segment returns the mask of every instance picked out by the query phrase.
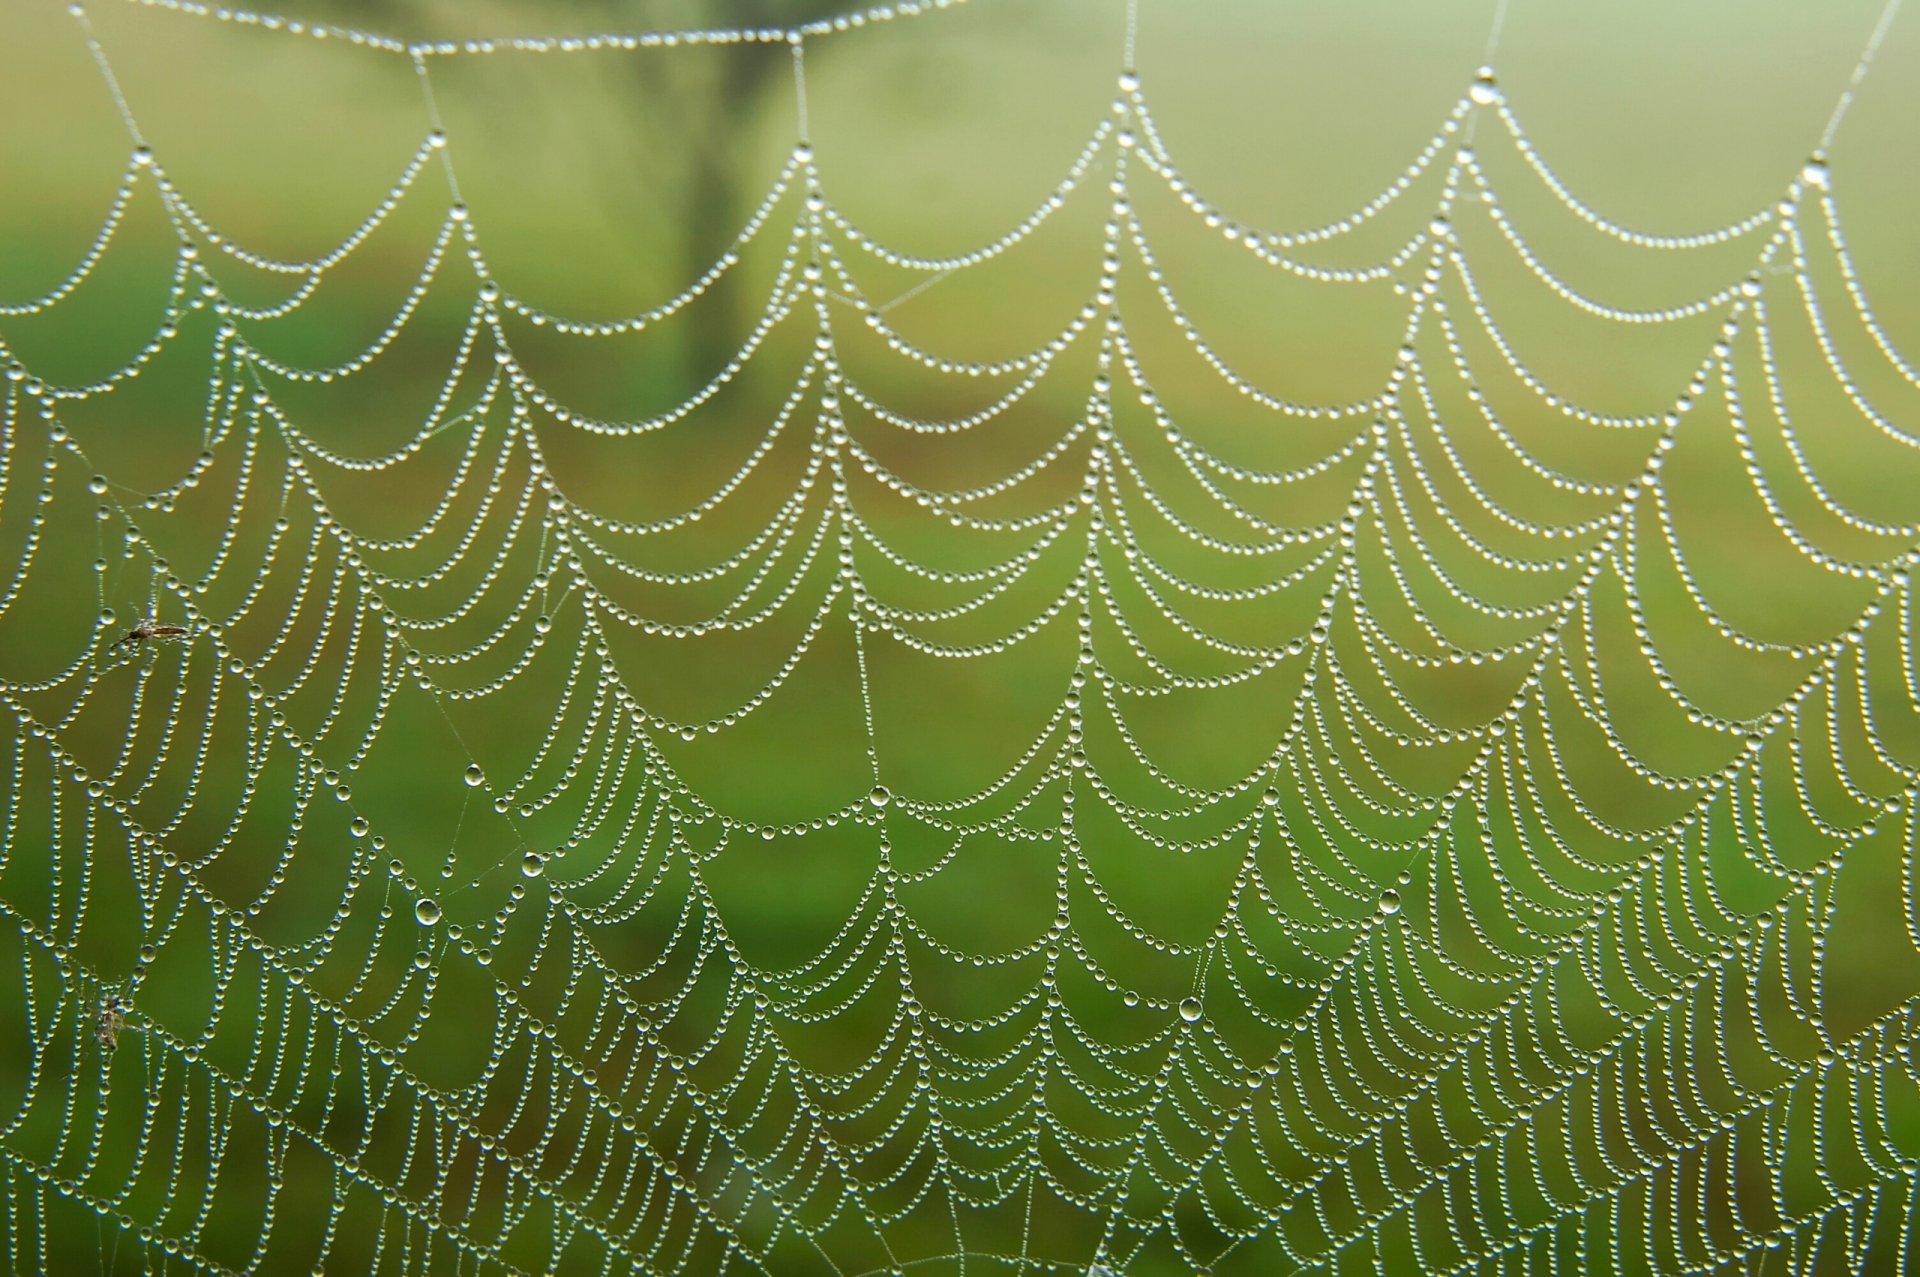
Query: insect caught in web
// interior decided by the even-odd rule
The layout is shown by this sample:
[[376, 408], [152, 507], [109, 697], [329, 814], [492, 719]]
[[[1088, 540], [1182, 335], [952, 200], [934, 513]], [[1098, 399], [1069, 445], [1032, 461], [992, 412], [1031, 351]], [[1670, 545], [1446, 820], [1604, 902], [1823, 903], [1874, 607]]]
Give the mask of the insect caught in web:
[[150, 616], [136, 623], [127, 633], [108, 647], [109, 654], [122, 648], [162, 639], [177, 639], [190, 636], [192, 630], [185, 626], [159, 623]]
[[95, 1034], [97, 1041], [104, 1050], [111, 1052], [116, 1049], [119, 1035], [125, 1031], [139, 1031], [128, 1024], [127, 1017], [133, 1008], [130, 1000], [118, 992], [108, 992], [102, 996], [96, 1013]]

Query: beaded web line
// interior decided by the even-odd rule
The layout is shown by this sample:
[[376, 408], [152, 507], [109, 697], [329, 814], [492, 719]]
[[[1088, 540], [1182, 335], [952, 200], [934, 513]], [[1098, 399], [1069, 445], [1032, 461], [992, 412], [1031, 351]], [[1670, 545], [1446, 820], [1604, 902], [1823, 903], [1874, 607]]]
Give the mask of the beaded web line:
[[[837, 208], [805, 131], [731, 251], [682, 294], [620, 322], [549, 314], [496, 280], [430, 91], [442, 59], [753, 42], [805, 49], [851, 28], [936, 16], [958, 0], [895, 4], [795, 29], [423, 43], [174, 0], [145, 6], [410, 59], [425, 91], [420, 145], [386, 197], [331, 253], [275, 261], [219, 234], [145, 141], [83, 9], [72, 17], [131, 133], [125, 173], [94, 243], [56, 288], [2, 306], [5, 772], [0, 910], [14, 923], [0, 1142], [11, 1267], [57, 1271], [67, 1232], [144, 1271], [275, 1272], [1804, 1272], [1907, 1267], [1920, 1165], [1912, 996], [1862, 1022], [1836, 1016], [1828, 953], [1876, 894], [1920, 951], [1911, 799], [1920, 770], [1911, 572], [1920, 523], [1852, 508], [1809, 440], [1857, 432], [1914, 450], [1920, 373], [1877, 319], [1847, 243], [1825, 153], [1894, 13], [1888, 8], [1817, 150], [1774, 203], [1722, 228], [1677, 237], [1630, 230], [1584, 204], [1536, 151], [1491, 71], [1472, 83], [1401, 176], [1349, 217], [1296, 234], [1237, 223], [1186, 180], [1131, 69], [1054, 193], [1004, 236], [960, 257], [920, 257], [867, 235]], [[1403, 298], [1406, 328], [1373, 396], [1336, 406], [1297, 402], [1217, 352], [1162, 270], [1137, 201], [1168, 198], [1258, 270]], [[874, 667], [893, 654], [976, 663], [1069, 635], [1052, 711], [995, 779], [956, 796], [893, 787]], [[1107, 202], [1102, 261], [1084, 305], [1042, 346], [976, 363], [924, 348], [894, 324], [878, 266], [933, 284], [1025, 246], [1075, 201]], [[748, 726], [835, 643], [853, 656], [868, 778], [816, 818], [766, 822], [704, 797], [674, 750]], [[668, 409], [621, 419], [577, 408], [515, 353], [526, 339], [623, 340], [672, 323], [759, 244], [779, 259], [760, 314], [729, 366]], [[1804, 642], [1766, 636], [1691, 559], [1670, 462], [1708, 425], [1729, 430], [1770, 530], [1849, 599], [1846, 622]], [[1583, 408], [1530, 368], [1482, 284], [1497, 252], [1591, 319], [1705, 333], [1700, 359], [1665, 404], [1628, 416]], [[570, 490], [557, 455], [582, 438], [617, 446], [704, 428], [751, 361], [801, 331], [800, 371], [737, 471], [675, 513], [629, 518]], [[42, 378], [18, 336], [75, 301], [148, 199], [178, 236], [163, 323], [122, 368], [81, 385]], [[1695, 301], [1636, 311], [1582, 294], [1553, 273], [1498, 190], [1495, 149], [1594, 235], [1655, 254], [1726, 253], [1744, 265]], [[447, 203], [413, 288], [360, 355], [315, 368], [273, 355], [274, 337], [403, 205]], [[438, 289], [466, 290], [467, 320], [439, 394], [388, 448], [356, 452], [303, 418], [309, 391], [365, 375]], [[755, 961], [714, 878], [760, 840], [799, 858], [863, 856], [870, 869], [843, 924], [802, 963]], [[1313, 422], [1329, 446], [1289, 468], [1240, 462], [1158, 391], [1141, 329], [1151, 314], [1272, 429]], [[916, 902], [989, 841], [1049, 867], [1051, 917], [1010, 948], [954, 943]], [[202, 447], [171, 484], [136, 488], [115, 475], [114, 396], [203, 345]], [[1028, 460], [964, 487], [906, 473], [888, 439], [965, 440], [1000, 423], [1083, 358], [1085, 406]], [[628, 638], [686, 645], [745, 633], [785, 646], [769, 677], [720, 713], [681, 718], [639, 689]], [[1157, 705], [1277, 686], [1264, 757], [1230, 783], [1196, 783], [1156, 756]], [[405, 721], [426, 721], [466, 752], [441, 766], [464, 828], [492, 839], [478, 867], [372, 803]], [[1112, 839], [1151, 851], [1168, 881], [1219, 894], [1210, 929], [1161, 935], [1101, 859]], [[943, 419], [912, 416], [853, 371], [856, 339], [985, 403]], [[359, 529], [338, 494], [394, 473], [445, 488], [403, 535]], [[696, 562], [654, 546], [717, 522], [784, 463], [783, 492], [741, 545]], [[1677, 715], [1699, 767], [1680, 771], [1620, 706], [1646, 683]], [[1751, 713], [1695, 686], [1703, 650], [1765, 696]], [[1360, 267], [1324, 263], [1417, 204], [1415, 229]], [[1787, 351], [1810, 352], [1840, 407], [1798, 407]], [[249, 305], [221, 282], [240, 268], [288, 281], [282, 301]], [[60, 612], [97, 544], [98, 616]], [[919, 550], [937, 537], [974, 546], [968, 568]], [[110, 579], [146, 582], [146, 610], [114, 604]], [[983, 1008], [967, 987], [1019, 990]]]

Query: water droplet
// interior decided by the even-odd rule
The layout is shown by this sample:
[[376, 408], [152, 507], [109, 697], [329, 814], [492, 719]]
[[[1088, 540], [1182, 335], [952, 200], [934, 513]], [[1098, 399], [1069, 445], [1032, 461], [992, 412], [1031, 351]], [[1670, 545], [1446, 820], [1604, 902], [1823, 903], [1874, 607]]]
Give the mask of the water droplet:
[[478, 787], [485, 783], [485, 776], [483, 771], [477, 763], [472, 763], [465, 769], [464, 780], [469, 787]]
[[1802, 181], [1807, 185], [1814, 188], [1824, 190], [1830, 186], [1830, 167], [1824, 159], [1815, 158], [1808, 161], [1803, 168], [1801, 174]]
[[869, 801], [875, 808], [883, 808], [887, 806], [891, 797], [890, 792], [884, 785], [876, 785], [869, 794]]
[[1401, 907], [1401, 899], [1397, 890], [1389, 888], [1381, 893], [1378, 903], [1380, 913], [1388, 915], [1397, 913]]
[[521, 866], [521, 871], [525, 877], [532, 878], [540, 877], [544, 873], [545, 859], [539, 852], [528, 851], [523, 858]]
[[1823, 1067], [1832, 1067], [1838, 1060], [1837, 1053], [1830, 1048], [1823, 1048], [1817, 1054], [1817, 1062]]
[[432, 898], [422, 898], [415, 906], [415, 917], [421, 925], [430, 926], [438, 922], [443, 915], [440, 906]]
[[1183, 1022], [1192, 1023], [1199, 1021], [1204, 1013], [1201, 1001], [1196, 997], [1189, 997], [1179, 1002], [1178, 1013]]
[[1469, 96], [1475, 104], [1485, 106], [1496, 104], [1503, 100], [1503, 94], [1491, 68], [1482, 68], [1469, 90]]
[[139, 958], [142, 963], [151, 964], [157, 959], [157, 947], [151, 944], [144, 944], [139, 951]]
[[1130, 70], [1122, 73], [1118, 80], [1118, 86], [1121, 92], [1127, 94], [1136, 93], [1140, 87], [1140, 80], [1138, 74]]
[[108, 489], [108, 482], [104, 475], [95, 474], [88, 482], [88, 490], [95, 495], [101, 495], [106, 493]]
[[365, 816], [355, 816], [350, 823], [350, 831], [355, 838], [365, 837], [370, 832], [370, 823]]
[[1140, 996], [1136, 991], [1128, 990], [1123, 995], [1123, 1002], [1126, 1007], [1135, 1007], [1139, 1005], [1140, 1000]]

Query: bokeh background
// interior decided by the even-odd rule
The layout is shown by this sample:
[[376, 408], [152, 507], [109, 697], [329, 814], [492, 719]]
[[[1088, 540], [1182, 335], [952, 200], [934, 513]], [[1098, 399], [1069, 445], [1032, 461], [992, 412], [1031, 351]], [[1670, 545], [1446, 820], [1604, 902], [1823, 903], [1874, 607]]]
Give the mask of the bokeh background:
[[[618, 625], [585, 641], [551, 529], [483, 512], [471, 486], [446, 521], [483, 530], [350, 560], [316, 518], [279, 429], [292, 421], [332, 517], [360, 538], [404, 538], [473, 458], [522, 489], [526, 455], [499, 450], [505, 399], [450, 422], [400, 465], [371, 471], [320, 456], [377, 457], [407, 445], [448, 384], [481, 282], [453, 231], [444, 263], [388, 345], [382, 334], [407, 301], [456, 200], [436, 151], [389, 216], [283, 317], [240, 323], [265, 357], [294, 369], [379, 357], [326, 385], [267, 371], [211, 397], [219, 327], [204, 306], [112, 392], [64, 397], [42, 414], [45, 387], [83, 387], [124, 367], [168, 321], [181, 240], [150, 180], [136, 184], [114, 242], [71, 296], [7, 315], [9, 486], [0, 567], [21, 565], [0, 616], [0, 686], [17, 723], [0, 897], [20, 925], [0, 1077], [11, 1211], [0, 1221], [16, 1271], [742, 1270], [673, 1189], [616, 1210], [646, 1261], [505, 1222], [526, 1203], [449, 1153], [436, 1189], [426, 1124], [353, 1123], [396, 1069], [458, 1112], [461, 1087], [528, 1067], [522, 1108], [584, 1150], [555, 1180], [590, 1219], [600, 1171], [659, 1176], [660, 1156], [745, 1237], [781, 1232], [760, 1195], [774, 1170], [807, 1182], [771, 1272], [1286, 1272], [1303, 1255], [1337, 1269], [1890, 1271], [1900, 1264], [1920, 1112], [1904, 1052], [1917, 990], [1905, 794], [1920, 758], [1901, 564], [1920, 518], [1920, 459], [1857, 409], [1833, 367], [1890, 423], [1920, 430], [1912, 379], [1873, 346], [1816, 214], [1799, 275], [1785, 249], [1762, 256], [1884, 10], [1858, 3], [1140, 1], [1133, 40], [1143, 102], [1190, 188], [1234, 225], [1295, 232], [1339, 221], [1392, 185], [1456, 111], [1484, 62], [1532, 146], [1568, 190], [1605, 218], [1650, 236], [1684, 236], [1765, 217], [1747, 232], [1681, 252], [1622, 242], [1575, 215], [1528, 168], [1489, 107], [1461, 115], [1435, 166], [1380, 218], [1295, 251], [1329, 269], [1377, 262], [1429, 232], [1468, 129], [1501, 211], [1566, 287], [1627, 311], [1682, 307], [1755, 278], [1799, 452], [1770, 416], [1750, 335], [1734, 343], [1750, 445], [1714, 390], [1685, 418], [1663, 468], [1665, 522], [1638, 507], [1631, 590], [1607, 576], [1567, 624], [1573, 664], [1600, 673], [1611, 742], [1552, 677], [1503, 747], [1486, 729], [1527, 669], [1510, 658], [1401, 673], [1429, 722], [1459, 735], [1418, 749], [1353, 725], [1302, 659], [1226, 690], [1127, 700], [1089, 692], [1085, 751], [1117, 800], [1157, 811], [1186, 806], [1167, 778], [1219, 798], [1143, 834], [1081, 787], [1071, 840], [1061, 828], [1066, 781], [1043, 782], [1080, 647], [1070, 611], [1009, 652], [952, 661], [873, 630], [857, 640], [825, 558], [770, 568], [796, 600], [766, 624], [694, 641]], [[1006, 235], [1047, 199], [1104, 120], [1126, 61], [1128, 8], [1111, 0], [984, 1], [808, 40], [803, 120], [784, 43], [429, 58], [430, 87], [468, 221], [501, 292], [582, 324], [617, 320], [671, 299], [726, 251], [806, 137], [832, 209], [877, 242], [927, 259], [969, 253]], [[87, 30], [154, 157], [155, 168], [225, 242], [279, 262], [330, 252], [386, 198], [436, 124], [406, 56], [101, 0], [81, 23], [62, 4], [23, 0], [0, 15], [0, 304], [54, 289], [85, 258], [127, 173], [132, 142]], [[1077, 949], [1059, 992], [1089, 1043], [1035, 1048], [1001, 1079], [940, 1089], [984, 1135], [954, 1159], [979, 1200], [846, 1190], [843, 1169], [772, 1142], [754, 1174], [694, 1132], [739, 1097], [780, 1094], [770, 1127], [877, 1140], [890, 1117], [925, 1112], [910, 1085], [847, 1087], [842, 1120], [795, 1103], [788, 1078], [750, 1049], [713, 1045], [769, 991], [783, 1066], [816, 1080], [899, 1058], [903, 995], [858, 972], [805, 993], [807, 962], [860, 947], [878, 883], [953, 959], [915, 937], [912, 996], [936, 1017], [991, 1017], [1029, 998], [1046, 966], [1064, 847]], [[1405, 1229], [1328, 1253], [1393, 1191], [1313, 1189], [1342, 1135], [1416, 1084], [1364, 1027], [1393, 1013], [1319, 984], [1364, 958], [1369, 990], [1393, 985], [1378, 893], [1433, 931], [1475, 1016], [1517, 989], [1571, 1041], [1595, 1045], [1636, 1016], [1674, 1013], [1577, 1125], [1575, 1099], [1529, 1134], [1528, 1099], [1562, 1066], [1492, 1045], [1450, 1063], [1419, 1124], [1407, 1123], [1410, 1166], [1478, 1137], [1500, 1150]], [[1417, 411], [1403, 466], [1418, 452], [1443, 486], [1404, 497], [1452, 578], [1477, 599], [1532, 608], [1567, 595], [1577, 571], [1528, 577], [1464, 552], [1464, 533], [1517, 558], [1554, 558], [1524, 523], [1603, 521], [1659, 432], [1577, 423], [1502, 375], [1449, 274], [1442, 295], [1488, 398], [1525, 449], [1603, 493], [1558, 491], [1513, 461], [1456, 380], [1436, 324], [1414, 340], [1454, 452]], [[1274, 395], [1309, 405], [1370, 399], [1395, 368], [1424, 255], [1370, 285], [1301, 280], [1226, 242], [1136, 165], [1128, 194], [1159, 268], [1219, 359]], [[841, 241], [860, 288], [916, 347], [954, 360], [1002, 361], [1045, 345], [1093, 294], [1100, 272], [1114, 147], [1029, 242], [946, 275], [878, 263]], [[532, 415], [545, 465], [569, 498], [609, 519], [668, 520], [728, 481], [758, 447], [813, 350], [812, 301], [673, 428], [626, 439]], [[956, 491], [1023, 473], [1087, 414], [1098, 325], [988, 426], [921, 436], [851, 411], [850, 491], [870, 527], [903, 553], [953, 572], [980, 571], [1033, 542], [1033, 532], [962, 532], [888, 491], [876, 471]], [[1623, 324], [1570, 305], [1529, 271], [1464, 187], [1450, 232], [1517, 357], [1563, 398], [1597, 415], [1669, 411], [1728, 317], [1730, 301], [1672, 323]], [[645, 333], [588, 340], [514, 311], [515, 360], [571, 413], [647, 419], [698, 395], [747, 339], [778, 279], [799, 196], [790, 192], [730, 273]], [[1920, 350], [1920, 22], [1888, 27], [1825, 158], [1846, 244], [1884, 335]], [[1188, 439], [1249, 470], [1306, 466], [1370, 426], [1269, 414], [1224, 381], [1167, 320], [1137, 254], [1123, 245], [1117, 304], [1153, 387]], [[289, 3], [278, 12], [417, 40], [798, 25], [837, 6], [766, 3]], [[744, 484], [671, 536], [602, 539], [607, 556], [654, 572], [686, 571], [731, 556], [778, 517], [811, 461], [818, 390]], [[1257, 1086], [1263, 1060], [1333, 1129], [1326, 1148], [1289, 1142], [1315, 1122], [1277, 1101], [1277, 1142], [1300, 1155], [1230, 1186], [1167, 1169]], [[1613, 835], [1502, 771], [1439, 821], [1328, 797], [1323, 777], [1363, 737], [1400, 786], [1438, 799], [1487, 746], [1548, 771]], [[922, 421], [982, 412], [1010, 380], [916, 368], [829, 302], [847, 375], [879, 402]], [[1000, 1194], [1029, 1164], [1026, 1107], [1037, 1095], [1115, 1153], [1078, 1150], [1118, 1178], [1076, 1180], [1072, 1152], [1033, 1153], [1074, 1192], [1128, 1185], [1128, 1222], [1114, 1230], [1065, 1190]], [[503, 971], [577, 1056], [601, 1061], [591, 1084], [634, 1118], [582, 1116], [546, 1066], [522, 1065], [490, 990]], [[1329, 543], [1239, 559], [1197, 548], [1113, 488], [1127, 533], [1174, 577], [1247, 590]], [[1040, 616], [1079, 570], [1082, 523], [989, 606], [951, 622], [899, 625], [966, 647]], [[1227, 642], [1275, 650], [1310, 635], [1325, 575], [1244, 606], [1185, 599], [1192, 625]], [[741, 578], [674, 590], [591, 558], [603, 599], [671, 627], [711, 615]], [[1309, 529], [1339, 520], [1360, 466], [1235, 491], [1263, 520]], [[1179, 511], [1215, 538], [1247, 534], [1190, 485], [1148, 414], [1123, 403], [1114, 420]], [[362, 1168], [437, 1212], [448, 1183], [508, 1242], [483, 1262], [394, 1202], [344, 1186]], [[1080, 488], [1090, 439], [973, 512], [1044, 528]], [[1245, 662], [1195, 644], [1136, 588], [1112, 607], [1184, 675], [1225, 675]], [[597, 716], [590, 692], [619, 688], [650, 716], [694, 726], [730, 714], [807, 651], [765, 706], [721, 731], [652, 731], [644, 748]], [[1558, 1229], [1535, 1166], [1605, 1164], [1637, 1183]], [[1411, 588], [1461, 653], [1538, 637], [1423, 580]], [[1222, 921], [1258, 913], [1243, 882], [1255, 863], [1279, 903], [1258, 947], [1275, 978], [1230, 979]], [[1404, 642], [1417, 632], [1384, 569], [1412, 544], [1384, 516], [1361, 531], [1375, 569], [1358, 593]], [[303, 276], [250, 268], [197, 235], [217, 293], [271, 309], [300, 294]], [[936, 610], [971, 596], [916, 579], [862, 548], [874, 598]], [[1162, 1151], [1128, 1150], [1163, 1058], [1192, 1113], [1151, 1121]], [[1390, 701], [1348, 609], [1328, 642], [1371, 705]], [[220, 621], [186, 642], [110, 645], [147, 612]], [[372, 1054], [339, 1073], [336, 1039], [296, 986], [344, 1006]], [[1274, 760], [1296, 704], [1320, 705], [1338, 741]], [[1674, 1096], [1661, 1077], [1741, 1078], [1790, 1102]], [[1798, 654], [1726, 642], [1659, 549], [1679, 547], [1724, 624]], [[545, 958], [556, 926], [590, 933], [609, 969], [629, 973], [624, 995], [576, 956]], [[1542, 811], [1589, 859], [1540, 888], [1526, 868], [1552, 858]], [[1100, 666], [1122, 680], [1153, 681], [1106, 619], [1094, 629]], [[480, 601], [384, 646], [375, 596], [415, 619]], [[1265, 1242], [1228, 1245], [1256, 1204], [1296, 1203]], [[1806, 692], [1806, 674], [1859, 622], [1858, 656]], [[1011, 812], [1010, 795], [964, 805], [1012, 767], [1039, 796]], [[1672, 680], [1715, 722], [1689, 721], [1648, 664], [1648, 631]], [[103, 1051], [101, 998], [124, 996], [134, 1029]], [[426, 696], [401, 655], [419, 650], [431, 678], [489, 696]], [[901, 1210], [886, 1247], [851, 1200]], [[1799, 282], [1819, 287], [1832, 345], [1824, 355]], [[464, 1117], [486, 1130], [517, 1097], [496, 1092]], [[1591, 988], [1546, 973], [1566, 940]], [[1672, 1161], [1638, 1176], [1633, 1151], [1679, 1141]], [[452, 383], [463, 405], [480, 392], [492, 354]], [[1778, 968], [1778, 985], [1737, 984], [1725, 967]], [[1406, 1013], [1439, 1042], [1462, 1020]], [[863, 1174], [894, 1168], [889, 1151], [859, 1153]], [[362, 568], [431, 585], [362, 585]], [[1201, 1027], [1183, 1029], [1182, 999], [1203, 998]]]

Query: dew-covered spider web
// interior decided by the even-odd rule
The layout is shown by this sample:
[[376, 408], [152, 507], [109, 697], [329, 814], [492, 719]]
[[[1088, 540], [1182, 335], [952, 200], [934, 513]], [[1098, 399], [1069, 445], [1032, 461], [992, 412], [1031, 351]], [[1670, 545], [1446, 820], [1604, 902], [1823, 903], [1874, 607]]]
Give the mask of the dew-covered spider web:
[[[295, 19], [178, 0], [99, 0], [1, 16], [118, 138], [95, 176], [102, 219], [80, 228], [29, 189], [9, 193], [0, 398], [0, 936], [0, 1236], [15, 1273], [1802, 1273], [1907, 1271], [1920, 1222], [1920, 924], [1913, 811], [1920, 756], [1912, 565], [1920, 550], [1920, 323], [1912, 253], [1856, 249], [1848, 193], [1913, 165], [1912, 111], [1887, 154], [1844, 147], [1901, 28], [1892, 6], [1846, 34], [1846, 60], [1749, 212], [1694, 227], [1633, 226], [1555, 161], [1491, 41], [1361, 203], [1322, 223], [1269, 225], [1214, 193], [1184, 156], [1154, 42], [1203, 7], [1081, 6], [1101, 85], [1022, 216], [960, 248], [865, 215], [815, 95], [843, 46], [937, 80], [948, 31], [1014, 0], [919, 0], [735, 29], [614, 22], [603, 35], [387, 36], [374, 9]], [[577, 251], [482, 180], [490, 130], [452, 105], [487, 100], [498, 131], [533, 107], [462, 79], [508, 67], [533, 81], [770, 59], [776, 155], [703, 265]], [[256, 234], [355, 187], [322, 159], [387, 145], [323, 115], [297, 190], [217, 183], [167, 106], [212, 92], [222, 69], [179, 50], [237, 40], [241, 66], [326, 58], [340, 110], [398, 78], [385, 183], [315, 253], [286, 255]], [[625, 314], [555, 303], [612, 278]], [[655, 96], [665, 146], [711, 142]], [[16, 133], [61, 132], [20, 95]], [[531, 237], [554, 277], [506, 260]], [[569, 165], [565, 118], [535, 125]]]

